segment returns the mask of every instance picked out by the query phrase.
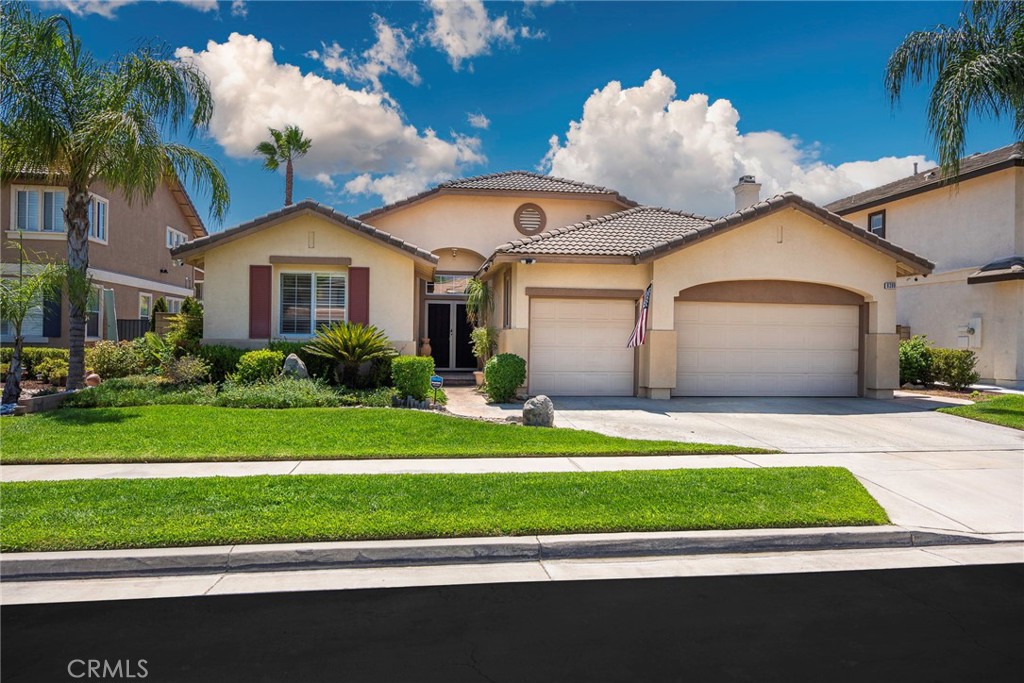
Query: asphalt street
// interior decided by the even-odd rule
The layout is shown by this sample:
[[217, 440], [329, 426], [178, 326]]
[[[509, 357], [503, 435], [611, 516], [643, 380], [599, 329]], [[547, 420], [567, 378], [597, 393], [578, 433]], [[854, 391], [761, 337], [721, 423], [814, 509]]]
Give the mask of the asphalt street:
[[336, 681], [344, 683], [362, 681], [646, 681], [1019, 681], [1024, 670], [1024, 564], [828, 573], [477, 585], [7, 606], [2, 609], [2, 680], [11, 682], [89, 680], [89, 660], [121, 664], [121, 680], [169, 681]]

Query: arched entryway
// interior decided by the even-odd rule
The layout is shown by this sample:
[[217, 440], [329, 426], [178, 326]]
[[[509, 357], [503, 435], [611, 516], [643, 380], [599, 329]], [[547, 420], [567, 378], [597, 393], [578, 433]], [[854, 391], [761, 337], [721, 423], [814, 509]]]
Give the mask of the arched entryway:
[[432, 280], [424, 283], [423, 300], [423, 320], [421, 336], [430, 340], [430, 355], [435, 359], [435, 366], [438, 371], [468, 371], [476, 369], [477, 362], [472, 353], [471, 333], [472, 328], [466, 317], [466, 285], [485, 260], [483, 256], [471, 250], [457, 247], [445, 247], [431, 252], [438, 256], [439, 261]]

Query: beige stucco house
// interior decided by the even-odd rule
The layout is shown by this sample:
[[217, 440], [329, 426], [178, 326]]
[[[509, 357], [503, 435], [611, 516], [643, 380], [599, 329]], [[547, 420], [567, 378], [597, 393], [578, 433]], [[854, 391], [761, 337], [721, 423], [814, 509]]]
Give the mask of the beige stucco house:
[[[790, 193], [759, 202], [750, 182], [741, 182], [736, 194], [741, 210], [717, 220], [666, 209], [641, 206], [611, 189], [519, 171], [453, 181], [352, 219], [308, 199], [226, 231], [178, 247], [173, 254], [206, 271], [206, 341], [257, 347], [275, 338], [307, 339], [320, 323], [336, 320], [368, 322], [383, 328], [402, 353], [423, 353], [426, 338], [439, 371], [474, 369], [465, 314], [465, 283], [474, 275], [493, 285], [497, 305], [490, 323], [500, 330], [500, 350], [522, 355], [528, 362], [527, 390], [532, 394], [645, 396], [774, 395], [891, 397], [898, 380], [895, 280], [930, 273], [933, 264]], [[626, 347], [646, 286], [652, 285], [647, 342], [637, 349]]]
[[1017, 144], [962, 159], [958, 185], [943, 182], [938, 169], [929, 169], [890, 184], [831, 203], [827, 208], [860, 227], [927, 256], [937, 264], [932, 275], [914, 274], [898, 278], [896, 294], [896, 321], [911, 334], [924, 334], [938, 346], [971, 349], [978, 355], [978, 370], [984, 381], [1012, 387], [1024, 387], [1024, 146]]

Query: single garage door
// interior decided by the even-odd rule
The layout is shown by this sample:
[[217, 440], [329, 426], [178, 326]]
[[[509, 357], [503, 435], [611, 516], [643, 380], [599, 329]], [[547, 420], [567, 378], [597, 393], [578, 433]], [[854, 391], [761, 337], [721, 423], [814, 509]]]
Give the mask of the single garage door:
[[826, 305], [676, 302], [675, 321], [678, 343], [676, 396], [856, 396], [858, 391], [859, 307], [850, 305]]
[[625, 347], [634, 325], [635, 304], [632, 300], [616, 299], [570, 299], [532, 298], [530, 307], [529, 393], [559, 396], [634, 396], [634, 350]]

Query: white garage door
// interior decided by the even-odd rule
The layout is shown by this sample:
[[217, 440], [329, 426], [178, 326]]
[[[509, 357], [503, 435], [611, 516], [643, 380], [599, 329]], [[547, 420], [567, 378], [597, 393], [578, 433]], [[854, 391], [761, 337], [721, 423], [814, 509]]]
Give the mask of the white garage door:
[[678, 343], [676, 396], [857, 396], [858, 386], [859, 307], [847, 305], [819, 305], [676, 302], [675, 317]]
[[634, 394], [634, 351], [625, 346], [634, 325], [635, 304], [632, 300], [612, 299], [561, 299], [533, 298], [530, 304], [530, 348], [529, 389], [531, 393], [561, 396], [630, 396]]

